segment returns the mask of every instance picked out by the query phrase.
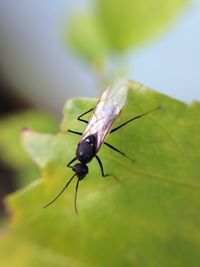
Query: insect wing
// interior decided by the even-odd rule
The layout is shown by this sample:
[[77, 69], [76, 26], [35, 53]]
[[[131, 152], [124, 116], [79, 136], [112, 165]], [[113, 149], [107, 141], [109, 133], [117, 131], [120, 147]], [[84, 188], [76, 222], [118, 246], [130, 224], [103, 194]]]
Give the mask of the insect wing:
[[85, 139], [87, 136], [91, 135], [95, 135], [97, 139], [96, 148], [96, 152], [99, 150], [106, 137], [110, 131], [113, 123], [119, 115], [124, 106], [125, 106], [127, 98], [127, 93], [129, 86], [130, 82], [126, 80], [127, 81], [121, 80], [117, 80], [119, 81], [116, 81], [107, 88], [103, 93], [100, 98], [98, 102], [91, 118], [89, 121], [87, 126], [82, 136], [81, 141]]

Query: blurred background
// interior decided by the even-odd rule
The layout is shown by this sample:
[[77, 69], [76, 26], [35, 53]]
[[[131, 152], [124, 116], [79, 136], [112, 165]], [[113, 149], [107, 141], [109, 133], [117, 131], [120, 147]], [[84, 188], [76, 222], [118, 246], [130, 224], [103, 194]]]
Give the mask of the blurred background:
[[0, 216], [6, 216], [6, 210], [3, 204], [3, 197], [9, 193], [39, 177], [38, 171], [34, 164], [29, 160], [20, 143], [20, 130], [25, 127], [30, 127], [35, 130], [54, 133], [58, 130], [64, 104], [68, 98], [78, 96], [97, 97], [104, 84], [116, 77], [121, 76], [136, 80], [166, 94], [189, 103], [194, 100], [200, 100], [199, 80], [200, 60], [200, 0], [189, 1], [183, 0], [149, 0], [145, 1], [133, 0], [98, 0], [94, 1], [84, 0], [69, 1], [63, 0], [26, 1], [22, 0], [17, 1], [1, 0], [0, 5]]

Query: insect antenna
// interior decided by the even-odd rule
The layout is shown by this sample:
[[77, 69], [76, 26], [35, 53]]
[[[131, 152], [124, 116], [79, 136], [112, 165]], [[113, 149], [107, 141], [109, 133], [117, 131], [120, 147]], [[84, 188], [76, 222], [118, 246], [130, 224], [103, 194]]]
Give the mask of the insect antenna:
[[75, 173], [63, 188], [60, 192], [53, 200], [43, 207], [43, 208], [47, 208], [49, 206], [59, 198], [59, 197], [65, 190], [68, 186], [75, 176], [76, 175]]
[[75, 193], [74, 204], [76, 213], [78, 216], [77, 202], [77, 197], [79, 182], [80, 181], [79, 178], [76, 185]]

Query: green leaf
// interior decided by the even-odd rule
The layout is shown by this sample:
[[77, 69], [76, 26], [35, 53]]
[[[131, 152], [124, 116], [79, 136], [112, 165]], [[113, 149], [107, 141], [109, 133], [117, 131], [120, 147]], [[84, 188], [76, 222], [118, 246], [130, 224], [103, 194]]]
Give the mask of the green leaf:
[[64, 166], [74, 157], [79, 137], [65, 132], [68, 128], [82, 132], [85, 126], [76, 120], [77, 116], [93, 106], [97, 100], [87, 99], [74, 99], [67, 102], [64, 111], [64, 117], [61, 127], [61, 132], [56, 135], [48, 134], [41, 134], [28, 130], [23, 132], [24, 146], [36, 163], [40, 166], [43, 179], [39, 180], [8, 198], [7, 202], [12, 218], [9, 228], [0, 239], [0, 265], [4, 267], [10, 266], [14, 267], [41, 266], [51, 267], [70, 266], [137, 266], [142, 267], [197, 266], [200, 261], [199, 251], [200, 239], [200, 166], [199, 162], [200, 154], [200, 103], [196, 102], [188, 105], [151, 90], [137, 83], [133, 83], [129, 93], [127, 105], [116, 123], [118, 125], [130, 118], [160, 105], [162, 109], [132, 123], [109, 136], [108, 141], [134, 159], [134, 163], [103, 146], [99, 153], [106, 172], [110, 172], [119, 178], [120, 183], [111, 177], [102, 178], [96, 160], [88, 164], [90, 171], [88, 175], [80, 184], [78, 195], [78, 202], [79, 216], [76, 216], [74, 209], [74, 193], [76, 180], [72, 182], [66, 192], [50, 208], [42, 209], [43, 205], [47, 204], [61, 189], [72, 175], [72, 171]]
[[67, 29], [67, 34], [64, 33], [65, 37], [71, 44], [78, 54], [88, 61], [97, 64], [101, 64], [108, 53], [116, 52], [121, 53], [127, 51], [127, 50], [147, 41], [162, 31], [173, 22], [175, 16], [185, 7], [188, 2], [187, 0], [169, 0], [165, 1], [155, 0], [142, 1], [136, 0], [109, 0], [98, 0], [90, 9], [90, 11], [84, 12], [74, 15], [71, 21], [70, 25]]
[[69, 39], [72, 46], [76, 51], [76, 52], [82, 56], [88, 61], [92, 61], [93, 64], [101, 64], [101, 62], [108, 48], [107, 42], [105, 38], [99, 22], [95, 16], [91, 14], [80, 14], [75, 16], [71, 22], [69, 30], [69, 34], [66, 36], [70, 38]]
[[32, 110], [21, 112], [6, 117], [0, 121], [0, 149], [1, 153], [0, 156], [0, 160], [4, 162], [5, 164], [9, 166], [17, 172], [19, 178], [18, 181], [19, 185], [27, 184], [34, 179], [38, 177], [39, 173], [36, 167], [33, 163], [32, 160], [27, 157], [27, 155], [22, 147], [21, 142], [20, 133], [22, 129], [26, 127], [31, 128], [37, 131], [45, 132], [55, 132], [58, 126], [56, 120], [49, 115], [44, 113]]
[[136, 0], [118, 0], [117, 2], [114, 0], [106, 1], [108, 0], [98, 0], [98, 9], [100, 20], [104, 28], [107, 39], [108, 39], [112, 49], [119, 51], [123, 51], [135, 46], [142, 42], [146, 41], [153, 36], [161, 31], [172, 22], [172, 20], [177, 13], [184, 7], [187, 2], [186, 0], [169, 0], [165, 1], [155, 0], [142, 1]]

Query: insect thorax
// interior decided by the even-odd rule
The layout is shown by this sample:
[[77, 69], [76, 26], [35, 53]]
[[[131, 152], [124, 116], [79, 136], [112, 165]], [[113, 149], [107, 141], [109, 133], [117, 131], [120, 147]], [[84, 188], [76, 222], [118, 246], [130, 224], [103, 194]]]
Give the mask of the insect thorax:
[[76, 156], [79, 161], [85, 164], [86, 164], [91, 161], [94, 156], [95, 156], [96, 152], [96, 135], [91, 135], [87, 137], [79, 143], [76, 152]]

